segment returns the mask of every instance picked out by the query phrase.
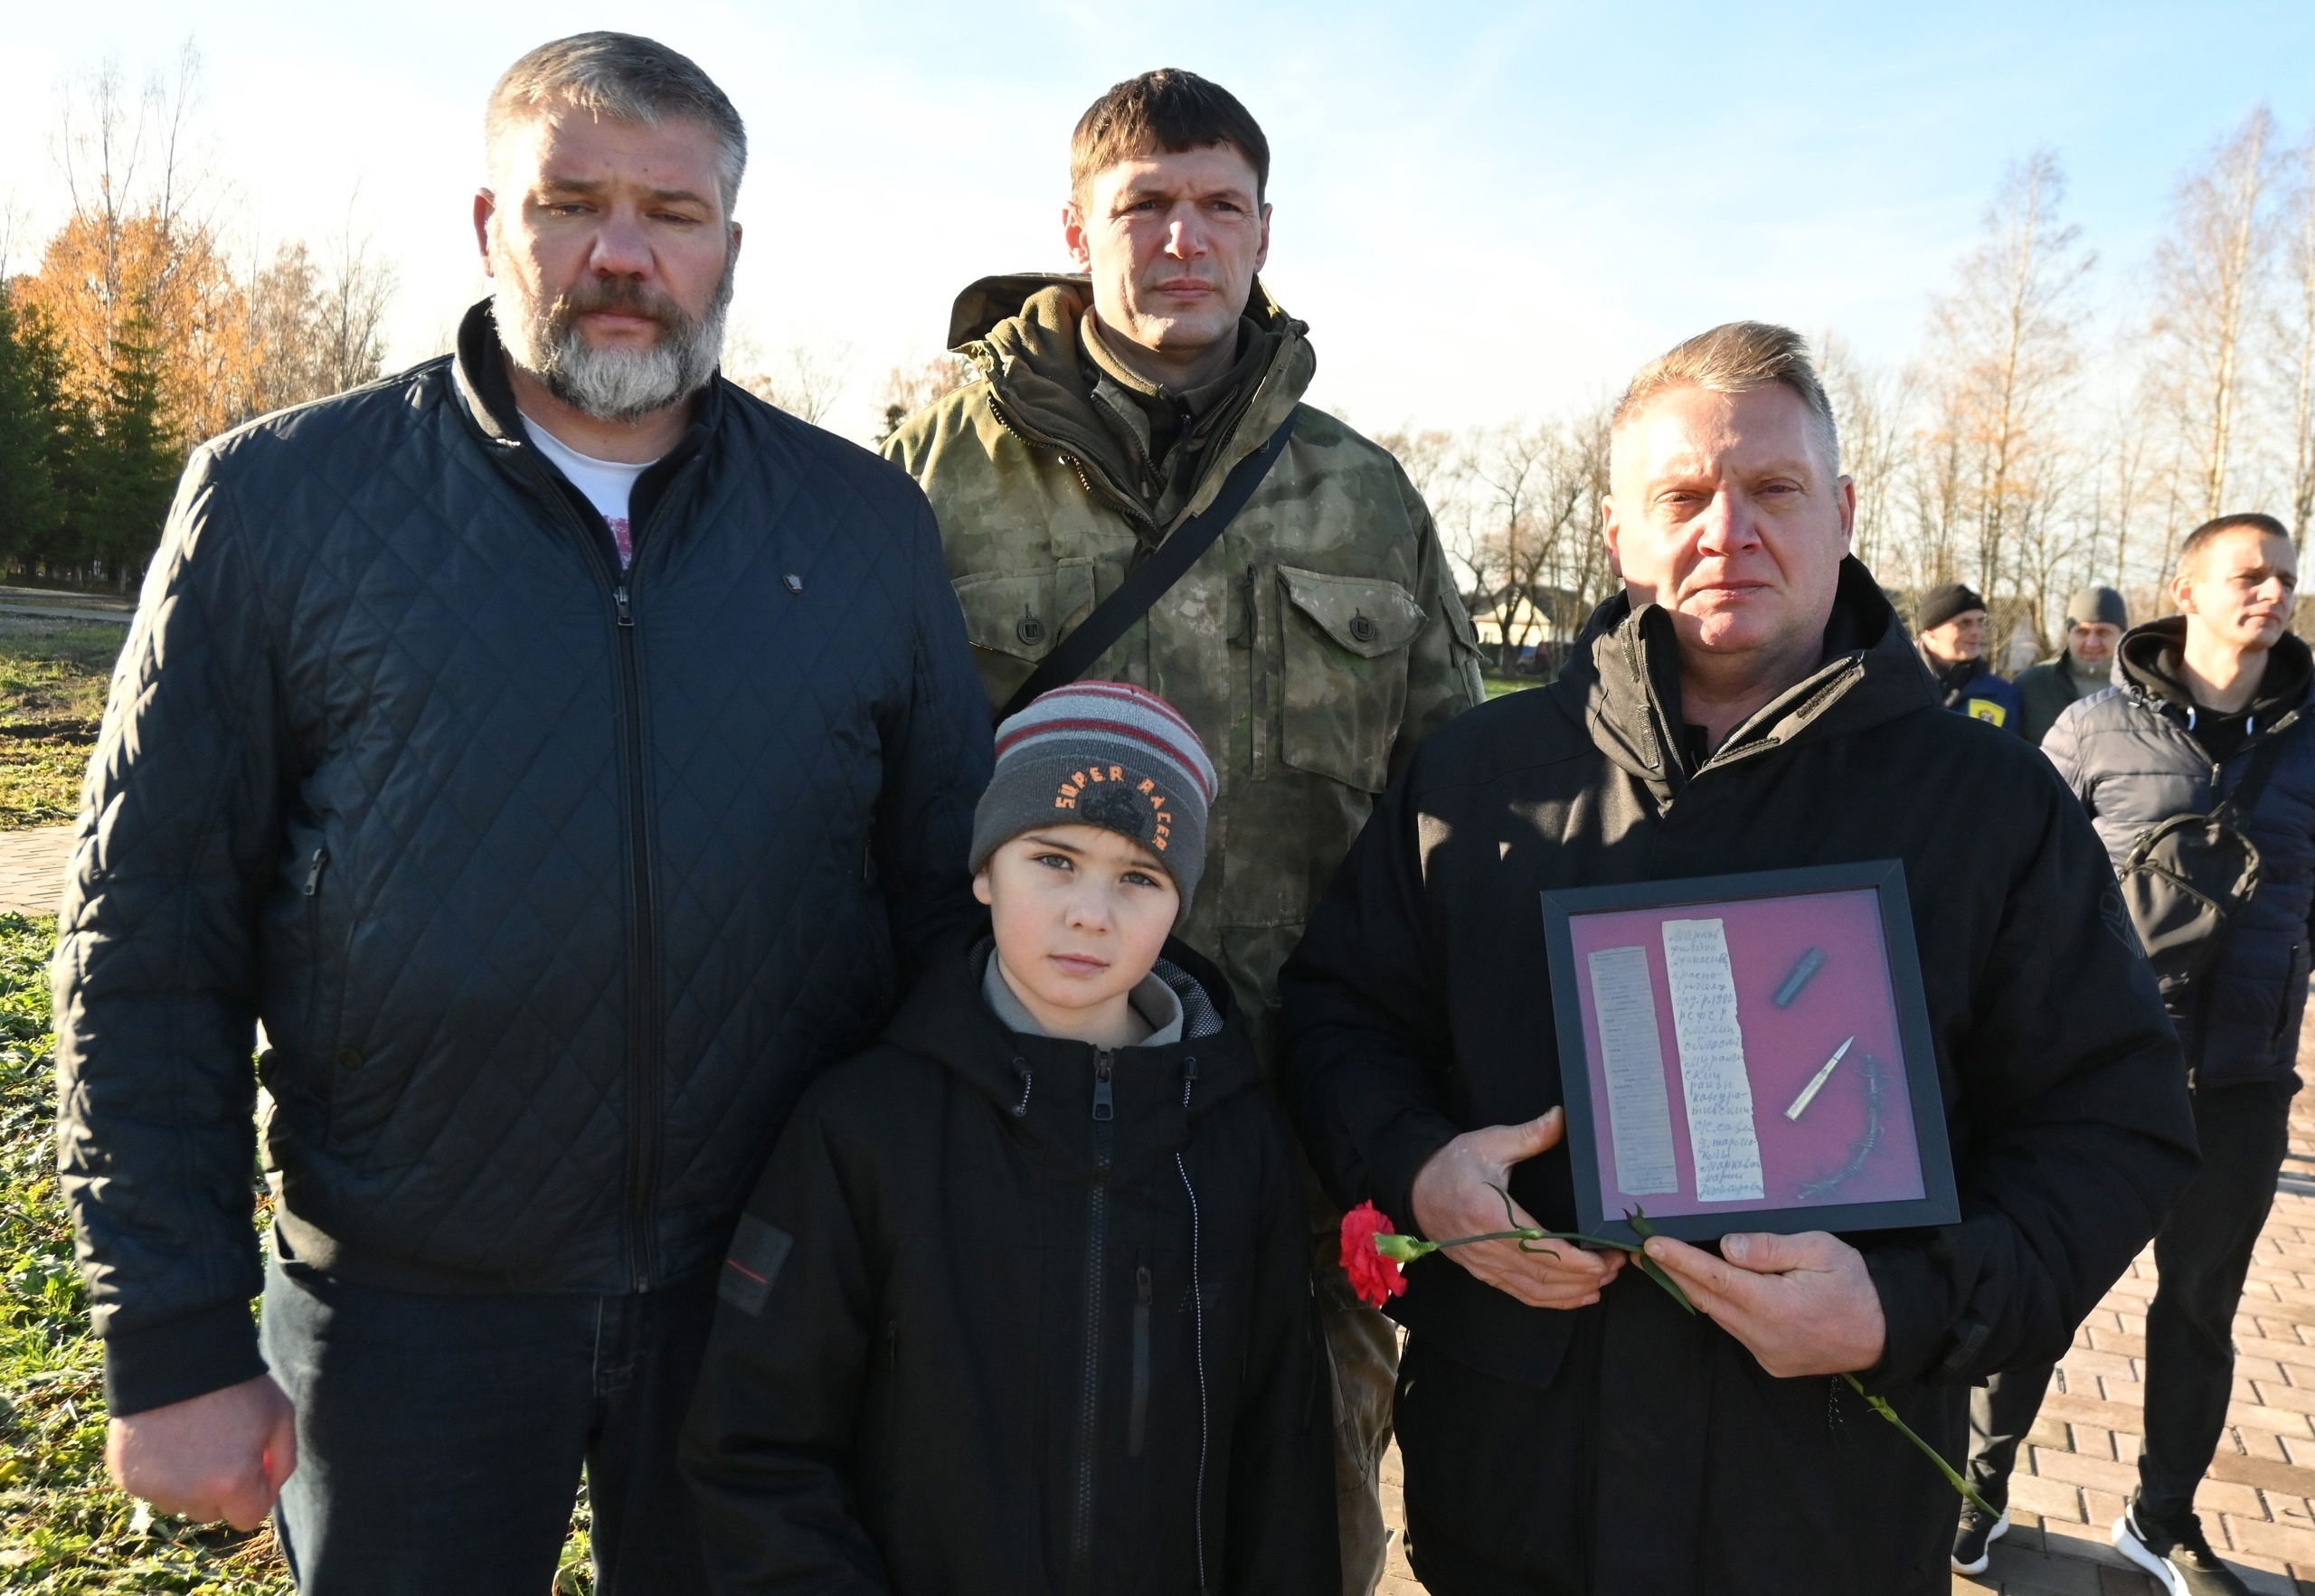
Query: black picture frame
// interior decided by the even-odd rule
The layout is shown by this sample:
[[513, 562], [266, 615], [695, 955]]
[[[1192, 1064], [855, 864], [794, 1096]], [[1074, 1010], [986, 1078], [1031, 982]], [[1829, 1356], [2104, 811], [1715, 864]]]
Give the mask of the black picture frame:
[[1902, 861], [1895, 859], [1545, 892], [1541, 898], [1579, 1232], [1611, 1240], [1639, 1241], [1624, 1213], [1607, 1213], [1602, 1189], [1602, 1110], [1594, 1101], [1573, 932], [1576, 919], [1594, 914], [1684, 908], [1867, 890], [1876, 893], [1923, 1195], [1903, 1200], [1781, 1205], [1771, 1201], [1704, 1214], [1645, 1215], [1653, 1232], [1692, 1242], [1709, 1242], [1733, 1232], [1862, 1232], [1951, 1224], [1960, 1215], [1939, 1072]]

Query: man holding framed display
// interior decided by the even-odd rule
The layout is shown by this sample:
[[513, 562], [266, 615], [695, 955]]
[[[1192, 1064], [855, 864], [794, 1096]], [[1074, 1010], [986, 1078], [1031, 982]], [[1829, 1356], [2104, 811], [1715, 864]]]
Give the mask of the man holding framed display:
[[[1657, 883], [1649, 914], [1592, 949], [1612, 1001], [1637, 1006], [1642, 964], [1665, 997], [1660, 1090], [1683, 1095], [1657, 1152], [1667, 1195], [1625, 1200], [1668, 1215], [1646, 1254], [1702, 1311], [1696, 1317], [1650, 1282], [1623, 1278], [1622, 1253], [1542, 1242], [1542, 1251], [1488, 1242], [1419, 1270], [1392, 1310], [1411, 1333], [1397, 1396], [1411, 1554], [1418, 1576], [1442, 1596], [1469, 1591], [1884, 1592], [1944, 1591], [1954, 1497], [1928, 1463], [1840, 1378], [1850, 1375], [1951, 1456], [1959, 1450], [1970, 1380], [2012, 1364], [2057, 1355], [2075, 1326], [2151, 1233], [2196, 1161], [2177, 1045], [2094, 833], [2042, 761], [2012, 733], [1943, 713], [1886, 598], [1847, 558], [1854, 489], [1838, 472], [1838, 439], [1801, 339], [1784, 329], [1742, 322], [1704, 333], [1648, 365], [1617, 410], [1606, 536], [1627, 590], [1602, 607], [1551, 688], [1501, 699], [1448, 725], [1390, 787], [1284, 976], [1289, 1095], [1317, 1166], [1342, 1202], [1372, 1201], [1402, 1229], [1441, 1241], [1518, 1225], [1576, 1229], [1572, 1129], [1597, 1173], [1613, 1117], [1566, 1089], [1594, 1061], [1571, 1058], [1545, 896]], [[1838, 1181], [1881, 1177], [1877, 1149], [1911, 1147], [1877, 1215], [1842, 1200]], [[1726, 904], [1781, 894], [1797, 918], [1763, 964], [1767, 933]], [[1807, 897], [1874, 893], [1877, 944]], [[1761, 885], [1759, 874], [1872, 866]], [[1881, 1082], [1882, 1127], [1866, 1138], [1870, 1081]], [[1782, 1146], [1772, 1120], [1823, 1144]], [[1937, 1170], [1950, 1168], [1951, 1201], [1939, 1202]]]

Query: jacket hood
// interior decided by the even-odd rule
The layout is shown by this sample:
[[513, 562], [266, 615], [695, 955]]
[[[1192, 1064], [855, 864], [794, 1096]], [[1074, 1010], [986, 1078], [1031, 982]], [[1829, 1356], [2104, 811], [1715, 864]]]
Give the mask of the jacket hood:
[[[2127, 633], [2118, 647], [2112, 679], [2115, 685], [2183, 712], [2197, 707], [2182, 675], [2181, 660], [2187, 624], [2185, 616], [2174, 615], [2152, 620]], [[2272, 648], [2266, 670], [2249, 709], [2254, 722], [2263, 726], [2306, 703], [2315, 681], [2315, 653], [2302, 638], [2286, 630]]]
[[[1088, 476], [1088, 483], [1132, 519], [1146, 520], [1147, 511], [1126, 486], [1120, 445], [1095, 411], [1080, 372], [1081, 323], [1091, 306], [1090, 279], [1082, 275], [1013, 274], [980, 279], [960, 293], [951, 311], [950, 346], [973, 363], [988, 381], [1003, 422], [1032, 442], [1046, 444], [1071, 457]], [[1255, 379], [1234, 439], [1209, 466], [1203, 489], [1182, 508], [1185, 515], [1201, 509], [1235, 459], [1253, 450], [1292, 411], [1315, 373], [1316, 360], [1304, 324], [1286, 314], [1257, 278], [1244, 312], [1271, 345], [1269, 358]]]
[[1685, 755], [1677, 640], [1668, 612], [1656, 604], [1633, 611], [1628, 594], [1616, 594], [1594, 611], [1551, 691], [1610, 759], [1667, 800], [1705, 770], [1815, 738], [1847, 733], [1940, 704], [1934, 685], [1891, 604], [1866, 568], [1853, 557], [1843, 558], [1820, 666], [1741, 724], [1697, 771], [1689, 771]]
[[[990, 1010], [981, 990], [993, 942], [983, 930], [976, 940], [954, 943], [930, 964], [884, 1034], [884, 1044], [938, 1064], [999, 1110], [1006, 1122], [1074, 1176], [1090, 1176], [1096, 1168], [1092, 1135], [1097, 1050], [1089, 1043], [1014, 1033]], [[1186, 945], [1169, 938], [1155, 971], [1185, 1001], [1185, 1039], [1164, 1046], [1112, 1049], [1112, 1176], [1120, 1179], [1186, 1144], [1192, 1124], [1232, 1097], [1260, 1083], [1259, 1066], [1242, 1025], [1235, 1022], [1229, 984], [1215, 967]], [[1213, 1015], [1212, 1028], [1201, 1027], [1195, 1018], [1203, 1012]]]

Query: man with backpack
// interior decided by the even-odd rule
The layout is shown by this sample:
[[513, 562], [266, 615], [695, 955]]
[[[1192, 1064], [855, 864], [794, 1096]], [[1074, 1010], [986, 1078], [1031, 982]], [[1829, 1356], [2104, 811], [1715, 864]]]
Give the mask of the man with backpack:
[[[2197, 529], [2185, 542], [2169, 589], [2179, 611], [2130, 631], [2121, 642], [2121, 685], [2067, 706], [2042, 746], [2084, 805], [2122, 877], [2123, 896], [2153, 960], [2187, 1058], [2202, 1166], [2155, 1238], [2159, 1288], [2147, 1317], [2144, 1438], [2138, 1490], [2112, 1533], [2116, 1549], [2181, 1596], [2234, 1596], [2248, 1588], [2209, 1548], [2192, 1504], [2224, 1427], [2233, 1374], [2232, 1321], [2285, 1149], [2299, 1029], [2308, 987], [2310, 899], [2315, 899], [2315, 741], [2301, 727], [2315, 675], [2315, 654], [2288, 628], [2296, 585], [2295, 552], [2286, 529], [2270, 515], [2225, 515]], [[2009, 1466], [2047, 1387], [2048, 1368], [1998, 1374], [1973, 1399], [1971, 1478], [1998, 1507], [2006, 1500]], [[1953, 1551], [1956, 1569], [1975, 1572], [2008, 1520], [1964, 1513]]]

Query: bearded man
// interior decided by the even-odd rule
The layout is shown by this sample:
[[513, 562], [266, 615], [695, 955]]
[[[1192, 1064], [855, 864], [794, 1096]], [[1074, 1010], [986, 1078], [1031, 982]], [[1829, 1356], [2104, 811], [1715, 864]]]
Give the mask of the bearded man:
[[[731, 217], [746, 156], [741, 118], [697, 65], [651, 41], [601, 32], [551, 42], [519, 60], [493, 91], [475, 227], [496, 295], [467, 315], [455, 354], [355, 393], [264, 420], [195, 451], [146, 584], [91, 767], [55, 961], [61, 1167], [106, 1355], [114, 1476], [164, 1511], [251, 1526], [270, 1509], [303, 1591], [536, 1592], [550, 1586], [584, 1467], [600, 1590], [675, 1593], [705, 1588], [689, 1506], [672, 1463], [733, 1219], [792, 1103], [821, 1066], [862, 1048], [882, 1025], [902, 969], [968, 911], [967, 841], [990, 760], [987, 717], [928, 505], [904, 474], [757, 401], [713, 374], [742, 230]], [[274, 1236], [267, 1269], [251, 1225], [252, 1110], [262, 1079]], [[262, 1348], [249, 1310], [263, 1285]]]

